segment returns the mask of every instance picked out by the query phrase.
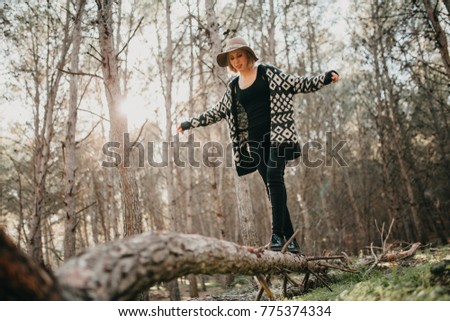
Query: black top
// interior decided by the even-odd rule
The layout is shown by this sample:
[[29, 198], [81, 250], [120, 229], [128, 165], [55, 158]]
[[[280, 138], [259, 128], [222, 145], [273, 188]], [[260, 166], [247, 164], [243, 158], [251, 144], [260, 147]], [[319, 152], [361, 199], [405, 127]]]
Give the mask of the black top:
[[244, 108], [247, 114], [248, 121], [249, 140], [261, 141], [264, 135], [270, 132], [270, 124], [271, 120], [270, 115], [270, 92], [268, 82], [267, 80], [263, 78], [261, 66], [258, 66], [256, 79], [251, 86], [245, 89], [240, 89], [238, 84], [237, 86], [236, 95], [237, 100]]

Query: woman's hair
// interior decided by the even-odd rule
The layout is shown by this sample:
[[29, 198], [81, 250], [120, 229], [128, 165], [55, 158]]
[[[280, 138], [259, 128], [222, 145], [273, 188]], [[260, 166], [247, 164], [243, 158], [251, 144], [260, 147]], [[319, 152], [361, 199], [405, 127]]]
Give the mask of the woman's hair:
[[[256, 61], [255, 57], [247, 50], [243, 49], [243, 50], [247, 56], [248, 62], [248, 67], [249, 67], [253, 66]], [[237, 73], [237, 71], [232, 65], [230, 62], [230, 57], [228, 53], [227, 58], [228, 67], [233, 73]]]

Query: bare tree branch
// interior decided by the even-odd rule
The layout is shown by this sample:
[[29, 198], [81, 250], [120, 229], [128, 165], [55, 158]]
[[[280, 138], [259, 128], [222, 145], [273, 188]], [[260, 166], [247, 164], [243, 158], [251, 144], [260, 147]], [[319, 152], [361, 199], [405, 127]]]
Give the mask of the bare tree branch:
[[130, 36], [125, 44], [122, 48], [116, 55], [117, 59], [121, 53], [127, 48], [130, 42], [134, 37], [137, 31], [140, 27], [144, 19], [144, 17], [141, 17], [136, 27]]
[[144, 128], [148, 121], [148, 119], [146, 119], [144, 123], [142, 125], [139, 132], [137, 137], [136, 140], [135, 139], [133, 143], [130, 147], [129, 150], [130, 150], [137, 145]]
[[82, 143], [92, 134], [95, 129], [100, 123], [102, 121], [98, 121], [93, 127], [87, 135], [82, 139], [76, 143], [78, 145]]
[[88, 51], [87, 54], [89, 55], [102, 64], [103, 64], [104, 57], [103, 56], [91, 43], [89, 46], [89, 47], [95, 51], [100, 57], [101, 58], [99, 58], [93, 54]]
[[98, 75], [84, 72], [71, 72], [71, 71], [58, 68], [61, 72], [66, 73], [72, 75], [89, 76], [98, 78], [103, 80], [103, 77], [102, 77]]
[[110, 122], [110, 120], [101, 115], [98, 114], [86, 109], [79, 108], [78, 110], [81, 111], [83, 111], [91, 114], [96, 116], [105, 121]]

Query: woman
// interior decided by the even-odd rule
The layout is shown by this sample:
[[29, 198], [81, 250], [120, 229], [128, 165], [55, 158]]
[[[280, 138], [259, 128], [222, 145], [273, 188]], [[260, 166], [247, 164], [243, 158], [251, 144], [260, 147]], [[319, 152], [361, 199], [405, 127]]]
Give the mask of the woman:
[[[229, 126], [231, 139], [233, 146], [233, 157], [238, 175], [242, 176], [257, 170], [264, 181], [272, 207], [272, 227], [271, 250], [280, 251], [284, 244], [294, 233], [289, 211], [287, 207], [287, 197], [284, 179], [284, 171], [286, 162], [300, 156], [300, 147], [294, 123], [293, 94], [312, 92], [320, 89], [325, 85], [338, 81], [339, 76], [334, 70], [314, 77], [299, 77], [287, 74], [271, 65], [261, 64], [256, 64], [258, 57], [243, 38], [237, 37], [229, 39], [224, 50], [217, 57], [217, 63], [222, 67], [227, 67], [233, 72], [239, 74], [229, 84], [221, 100], [212, 108], [200, 115], [182, 123], [177, 128], [178, 132], [202, 126], [208, 126], [225, 118]], [[288, 246], [288, 251], [295, 253], [301, 253], [297, 241], [293, 240]]]

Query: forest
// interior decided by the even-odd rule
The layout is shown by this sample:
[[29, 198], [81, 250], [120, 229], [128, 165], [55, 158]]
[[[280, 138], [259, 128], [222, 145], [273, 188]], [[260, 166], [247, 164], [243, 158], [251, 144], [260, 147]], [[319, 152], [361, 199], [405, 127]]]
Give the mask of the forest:
[[[450, 233], [450, 63], [448, 39], [450, 30], [450, 1], [446, 0], [236, 0], [146, 0], [138, 1], [106, 0], [0, 1], [1, 33], [0, 106], [1, 138], [1, 205], [0, 226], [21, 252], [49, 270], [57, 270], [70, 260], [89, 249], [153, 232], [162, 233], [160, 238], [148, 237], [155, 248], [165, 236], [182, 235], [196, 244], [205, 240], [191, 235], [248, 246], [265, 247], [271, 236], [270, 203], [260, 177], [256, 174], [238, 177], [232, 164], [228, 130], [225, 122], [188, 131], [182, 135], [176, 132], [177, 124], [209, 109], [221, 98], [234, 73], [217, 65], [215, 58], [230, 37], [240, 36], [246, 38], [263, 63], [271, 64], [291, 74], [312, 76], [332, 69], [340, 73], [340, 81], [315, 93], [295, 95], [295, 124], [302, 141], [302, 157], [289, 163], [285, 175], [289, 208], [302, 252], [309, 256], [345, 253], [352, 256], [370, 252], [370, 244], [381, 247], [388, 228], [390, 244], [447, 245]], [[179, 299], [177, 278], [169, 281], [170, 299]], [[197, 283], [196, 275], [188, 274], [189, 283]], [[232, 274], [226, 267], [221, 273]]]

